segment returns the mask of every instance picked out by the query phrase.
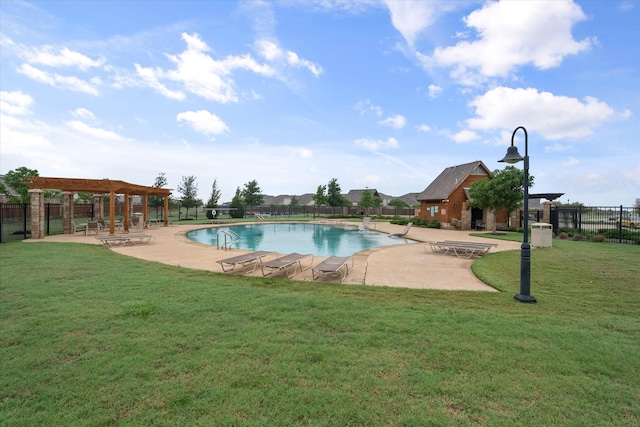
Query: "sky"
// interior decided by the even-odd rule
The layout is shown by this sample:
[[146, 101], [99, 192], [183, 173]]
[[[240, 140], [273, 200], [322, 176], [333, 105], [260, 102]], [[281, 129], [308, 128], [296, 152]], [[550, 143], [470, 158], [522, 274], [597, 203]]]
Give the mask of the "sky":
[[176, 197], [184, 177], [195, 176], [200, 198], [208, 201], [214, 181], [221, 192], [220, 202], [231, 201], [237, 189], [254, 179], [266, 196], [311, 194], [335, 178], [343, 191], [368, 188], [393, 196], [422, 192], [446, 167], [482, 160], [490, 170], [503, 169], [502, 160], [511, 141], [530, 158], [529, 173], [536, 178], [530, 193], [564, 193], [560, 202], [607, 206], [632, 206], [640, 195], [640, 1], [405, 1], [401, 0], [209, 1], [0, 1], [0, 174], [25, 166], [46, 177], [111, 179], [149, 186], [163, 172]]

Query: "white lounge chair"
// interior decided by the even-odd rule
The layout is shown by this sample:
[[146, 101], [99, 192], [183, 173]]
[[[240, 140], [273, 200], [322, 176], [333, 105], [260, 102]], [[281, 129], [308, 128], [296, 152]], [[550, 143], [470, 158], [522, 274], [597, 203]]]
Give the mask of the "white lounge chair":
[[[217, 261], [221, 266], [224, 272], [230, 271], [235, 269], [235, 267], [239, 265], [242, 266], [243, 272], [252, 272], [256, 270], [257, 265], [261, 263], [261, 259], [266, 256], [272, 253], [268, 251], [255, 251], [250, 253], [236, 256], [229, 258]], [[246, 269], [247, 265], [253, 265], [253, 268], [249, 271]]]
[[[340, 276], [340, 281], [342, 282], [353, 268], [353, 258], [349, 256], [345, 257], [331, 256], [312, 268], [313, 281], [317, 279], [321, 276], [326, 276], [331, 277]], [[351, 267], [349, 267], [349, 260], [351, 260]]]
[[401, 237], [406, 235], [413, 224], [412, 222], [409, 222], [403, 231], [398, 233], [392, 233], [388, 235], [391, 237]]
[[[260, 265], [264, 277], [270, 275], [277, 270], [284, 271], [288, 278], [292, 278], [298, 271], [304, 271], [309, 269], [313, 263], [313, 254], [304, 254], [293, 253], [265, 262]], [[311, 257], [311, 265], [303, 269], [301, 261], [307, 257]]]
[[363, 219], [363, 223], [359, 226], [359, 230], [362, 231], [367, 230], [371, 227], [373, 226], [374, 230], [376, 227], [375, 223], [371, 223], [371, 217], [364, 217]]

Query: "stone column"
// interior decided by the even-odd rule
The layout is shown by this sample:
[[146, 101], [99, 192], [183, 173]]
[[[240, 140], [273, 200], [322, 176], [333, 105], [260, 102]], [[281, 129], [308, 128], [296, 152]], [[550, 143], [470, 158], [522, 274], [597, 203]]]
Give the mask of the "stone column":
[[31, 239], [44, 239], [45, 235], [44, 230], [45, 222], [44, 195], [44, 191], [40, 189], [33, 189], [29, 190], [31, 199]]
[[62, 192], [63, 200], [62, 206], [63, 228], [63, 234], [75, 234], [75, 229], [73, 225], [74, 211], [74, 192]]
[[550, 214], [551, 208], [556, 206], [558, 202], [548, 201], [543, 203], [543, 215], [542, 222], [547, 223], [551, 223]]
[[462, 206], [461, 217], [461, 225], [460, 229], [463, 230], [470, 230], [471, 228], [471, 212], [472, 214], [471, 208], [468, 202], [464, 201]]
[[94, 194], [93, 198], [94, 206], [94, 219], [97, 220], [103, 220], [104, 218], [104, 195], [102, 194]]

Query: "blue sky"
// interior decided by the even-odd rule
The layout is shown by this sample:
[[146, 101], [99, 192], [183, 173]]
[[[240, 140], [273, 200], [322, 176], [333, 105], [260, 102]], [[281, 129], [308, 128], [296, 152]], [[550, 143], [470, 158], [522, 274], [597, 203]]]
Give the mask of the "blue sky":
[[[166, 174], [169, 188], [176, 188], [184, 176], [196, 176], [200, 197], [208, 200], [215, 179], [225, 202], [250, 180], [256, 180], [266, 195], [315, 193], [317, 187], [336, 177], [343, 191], [368, 187], [393, 196], [422, 191], [444, 168], [481, 159], [491, 170], [504, 168], [501, 160], [518, 125], [527, 128], [530, 173], [536, 177], [532, 193], [563, 192], [562, 203], [578, 201], [590, 205], [632, 205], [640, 195], [640, 1], [311, 1], [4, 1], [0, 2], [0, 174], [22, 166], [37, 169], [41, 176], [122, 180], [150, 186], [161, 171]], [[524, 155], [524, 133], [518, 132], [515, 142]]]

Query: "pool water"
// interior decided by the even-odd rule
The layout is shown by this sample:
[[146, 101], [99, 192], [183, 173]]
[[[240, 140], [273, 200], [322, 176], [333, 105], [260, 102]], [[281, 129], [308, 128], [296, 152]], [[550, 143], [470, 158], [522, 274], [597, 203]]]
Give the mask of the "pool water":
[[186, 237], [197, 242], [216, 246], [218, 234], [222, 240], [224, 237], [220, 231], [230, 231], [239, 235], [239, 242], [232, 247], [241, 249], [271, 251], [283, 254], [294, 252], [324, 257], [333, 256], [349, 256], [357, 252], [380, 246], [415, 243], [415, 241], [398, 237], [391, 237], [387, 234], [371, 230], [360, 231], [356, 226], [340, 226], [321, 224], [297, 223], [269, 223], [267, 224], [248, 224], [200, 229], [186, 233]]

